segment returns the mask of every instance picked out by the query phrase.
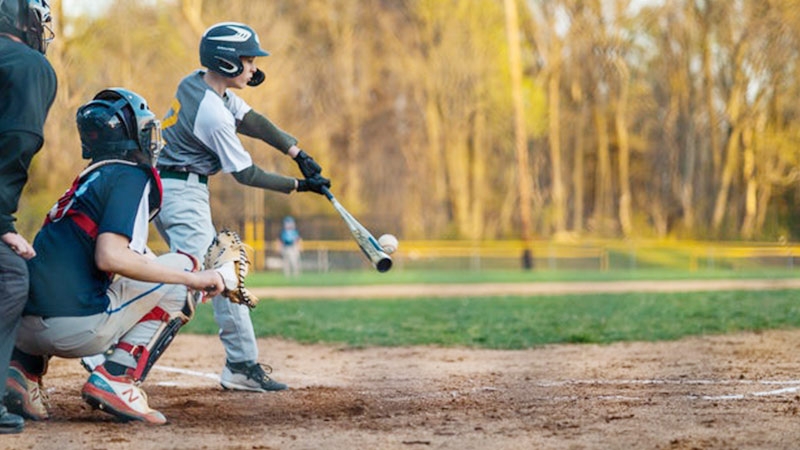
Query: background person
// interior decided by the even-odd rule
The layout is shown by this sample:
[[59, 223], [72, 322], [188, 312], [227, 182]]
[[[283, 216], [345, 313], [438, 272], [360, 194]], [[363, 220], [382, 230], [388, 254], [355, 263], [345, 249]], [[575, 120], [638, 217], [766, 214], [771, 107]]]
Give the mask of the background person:
[[279, 242], [283, 263], [283, 267], [284, 275], [288, 277], [296, 277], [300, 275], [301, 271], [301, 250], [302, 240], [296, 227], [296, 223], [293, 217], [287, 216], [283, 221], [283, 226], [279, 238]]

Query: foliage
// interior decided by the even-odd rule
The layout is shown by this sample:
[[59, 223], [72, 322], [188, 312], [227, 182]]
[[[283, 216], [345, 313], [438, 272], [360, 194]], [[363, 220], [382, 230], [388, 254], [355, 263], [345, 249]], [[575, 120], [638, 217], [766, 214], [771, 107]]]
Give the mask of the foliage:
[[[677, 236], [691, 238], [771, 239], [795, 231], [790, 191], [798, 180], [800, 129], [800, 20], [796, 0], [773, 0], [640, 2], [625, 0], [401, 0], [329, 0], [253, 2], [242, 0], [110, 0], [111, 7], [94, 15], [65, 14], [56, 1], [57, 38], [48, 55], [59, 75], [59, 93], [46, 126], [46, 145], [34, 161], [19, 215], [21, 231], [30, 238], [41, 222], [41, 214], [66, 188], [82, 165], [74, 122], [74, 110], [102, 88], [123, 85], [144, 95], [161, 116], [167, 111], [179, 80], [198, 67], [197, 44], [204, 27], [220, 21], [245, 21], [254, 27], [272, 56], [258, 60], [269, 76], [264, 86], [240, 92], [243, 98], [300, 140], [301, 145], [323, 163], [337, 194], [354, 214], [379, 214], [397, 227], [394, 232], [404, 238], [455, 237], [473, 239], [514, 238], [520, 237], [520, 198], [515, 159], [511, 77], [503, 9], [514, 4], [521, 17], [524, 111], [530, 166], [523, 169], [534, 182], [531, 219], [535, 236], [560, 238], [564, 233], [594, 235]], [[218, 175], [211, 184], [215, 213], [234, 226], [252, 218], [334, 214], [318, 197], [257, 193]], [[257, 163], [268, 170], [298, 176], [294, 163], [263, 143], [245, 140]]]

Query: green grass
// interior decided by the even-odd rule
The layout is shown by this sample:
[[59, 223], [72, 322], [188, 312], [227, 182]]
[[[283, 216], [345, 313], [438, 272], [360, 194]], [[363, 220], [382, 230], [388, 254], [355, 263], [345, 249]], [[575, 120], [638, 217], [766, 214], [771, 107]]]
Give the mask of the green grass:
[[[502, 349], [522, 349], [550, 343], [607, 343], [619, 341], [649, 341], [677, 339], [689, 335], [730, 333], [737, 331], [800, 327], [800, 290], [759, 292], [741, 291], [693, 293], [645, 293], [527, 297], [458, 298], [438, 299], [308, 300], [265, 300], [251, 313], [259, 336], [277, 336], [306, 343], [324, 342], [341, 343], [350, 346], [393, 346], [418, 345], [463, 346]], [[202, 305], [185, 332], [212, 334], [218, 332], [209, 305]]]
[[279, 272], [262, 272], [250, 274], [247, 279], [247, 287], [274, 286], [329, 286], [408, 283], [461, 283], [502, 282], [563, 281], [594, 281], [711, 279], [794, 278], [800, 276], [800, 269], [794, 270], [779, 268], [736, 270], [726, 270], [722, 269], [693, 271], [661, 268], [657, 269], [613, 270], [604, 272], [596, 270], [538, 270], [527, 272], [520, 270], [447, 271], [443, 270], [394, 270], [381, 274], [374, 271], [345, 271], [322, 273], [305, 273], [296, 279], [287, 279]]

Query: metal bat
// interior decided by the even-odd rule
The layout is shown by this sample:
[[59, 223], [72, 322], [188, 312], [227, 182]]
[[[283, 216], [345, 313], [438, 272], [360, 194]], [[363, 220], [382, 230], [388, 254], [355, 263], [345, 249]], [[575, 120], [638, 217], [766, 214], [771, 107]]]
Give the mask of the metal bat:
[[333, 206], [343, 219], [348, 226], [353, 237], [364, 254], [367, 258], [379, 272], [387, 272], [392, 266], [392, 260], [390, 256], [384, 252], [381, 246], [369, 231], [363, 226], [344, 208], [327, 188], [323, 186], [323, 192]]

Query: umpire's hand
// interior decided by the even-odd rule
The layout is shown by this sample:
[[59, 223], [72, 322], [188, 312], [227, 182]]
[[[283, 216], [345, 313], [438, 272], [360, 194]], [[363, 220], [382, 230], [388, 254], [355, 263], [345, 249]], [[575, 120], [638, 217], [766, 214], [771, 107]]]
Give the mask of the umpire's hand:
[[17, 233], [13, 232], [9, 232], [0, 236], [0, 239], [12, 249], [16, 253], [21, 257], [27, 260], [31, 259], [36, 256], [36, 252], [26, 239]]

